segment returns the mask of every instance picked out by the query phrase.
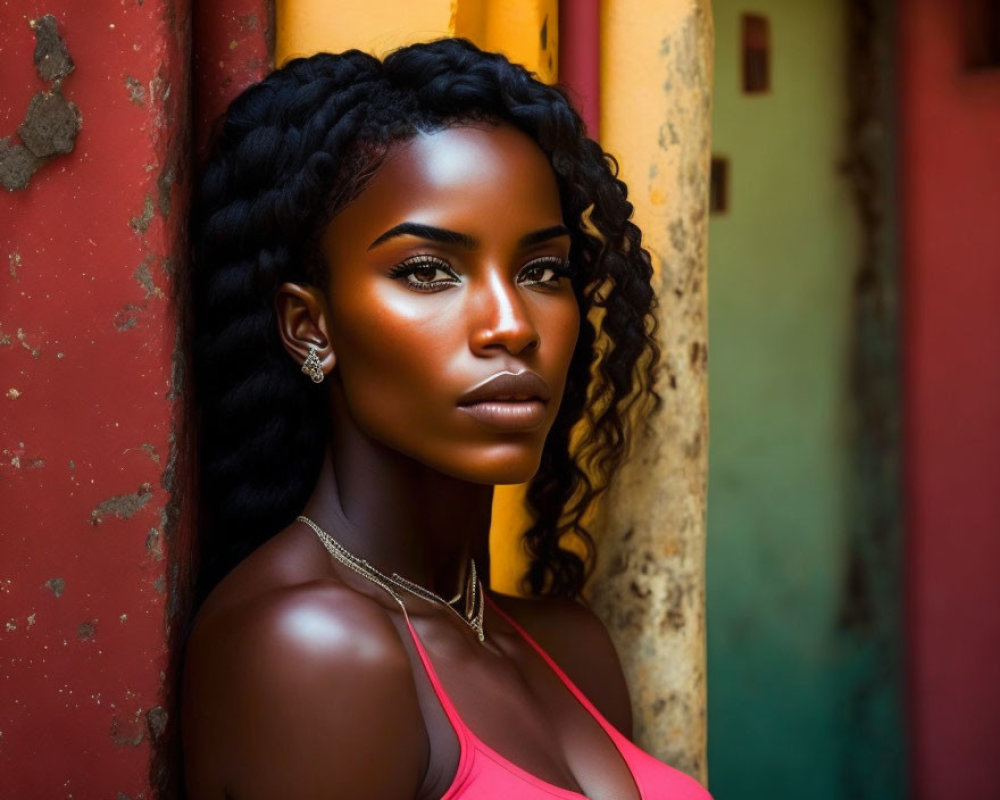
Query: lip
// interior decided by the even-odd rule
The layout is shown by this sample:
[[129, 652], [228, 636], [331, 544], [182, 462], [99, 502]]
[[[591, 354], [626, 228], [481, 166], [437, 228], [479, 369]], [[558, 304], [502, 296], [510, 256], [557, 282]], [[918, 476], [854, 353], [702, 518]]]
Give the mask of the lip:
[[537, 402], [546, 405], [551, 397], [551, 391], [547, 383], [537, 374], [529, 370], [524, 370], [516, 373], [505, 370], [494, 375], [475, 385], [459, 398], [458, 405], [463, 407], [481, 404], [511, 404]]
[[538, 375], [527, 370], [516, 373], [505, 371], [495, 374], [468, 390], [459, 400], [458, 405], [460, 409], [488, 427], [509, 431], [529, 431], [540, 426], [546, 419], [547, 405], [551, 397], [551, 391], [547, 383]]

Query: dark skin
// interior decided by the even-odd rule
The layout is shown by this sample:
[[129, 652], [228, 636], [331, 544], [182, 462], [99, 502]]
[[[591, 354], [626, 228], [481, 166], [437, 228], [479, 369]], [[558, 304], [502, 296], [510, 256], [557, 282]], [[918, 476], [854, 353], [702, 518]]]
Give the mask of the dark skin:
[[[395, 147], [361, 195], [333, 218], [322, 239], [330, 280], [325, 289], [285, 283], [276, 299], [282, 340], [298, 364], [314, 345], [327, 374], [333, 430], [327, 458], [305, 512], [353, 553], [449, 598], [456, 592], [471, 554], [486, 572], [493, 485], [528, 481], [537, 469], [544, 440], [555, 416], [578, 332], [579, 312], [566, 272], [569, 246], [555, 179], [543, 152], [525, 135], [507, 126], [466, 125], [416, 137]], [[199, 612], [186, 655], [183, 722], [187, 783], [192, 798], [343, 798], [373, 800], [439, 798], [452, 782], [459, 759], [459, 743], [414, 651], [400, 608], [384, 591], [332, 559], [309, 527], [296, 522], [267, 542], [220, 583]], [[510, 761], [545, 782], [601, 800], [637, 797], [633, 780], [612, 741], [511, 626], [487, 606], [485, 644], [455, 615], [437, 605], [407, 595], [409, 617], [459, 715], [477, 736]], [[493, 597], [542, 645], [613, 725], [629, 735], [632, 715], [622, 673], [607, 633], [591, 613], [574, 602]], [[534, 372], [548, 388], [548, 398], [529, 415], [518, 397], [496, 410], [517, 419], [498, 426], [461, 407], [462, 395], [493, 374], [526, 370]]]

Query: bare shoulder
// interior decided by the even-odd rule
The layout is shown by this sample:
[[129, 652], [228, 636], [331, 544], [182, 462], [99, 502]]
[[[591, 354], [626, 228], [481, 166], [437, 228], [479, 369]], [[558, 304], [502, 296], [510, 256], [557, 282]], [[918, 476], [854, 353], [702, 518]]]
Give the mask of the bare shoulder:
[[631, 704], [620, 661], [608, 631], [597, 615], [584, 604], [568, 600], [541, 598], [516, 598], [494, 594], [497, 604], [519, 624], [551, 657], [606, 718], [620, 731], [630, 737], [632, 730]]
[[[262, 581], [261, 592], [246, 591], [245, 572], [212, 596], [197, 617], [185, 655], [182, 717], [186, 778], [191, 798], [229, 796], [240, 799], [274, 797], [412, 798], [420, 784], [427, 755], [427, 742], [408, 658], [392, 620], [380, 604], [329, 577], [290, 583]], [[392, 753], [393, 770], [377, 769], [387, 753]]]

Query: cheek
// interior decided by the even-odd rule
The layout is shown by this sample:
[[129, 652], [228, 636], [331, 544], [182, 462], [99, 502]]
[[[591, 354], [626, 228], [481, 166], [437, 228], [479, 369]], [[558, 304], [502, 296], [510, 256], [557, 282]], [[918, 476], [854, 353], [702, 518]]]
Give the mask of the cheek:
[[419, 409], [428, 401], [427, 388], [434, 385], [456, 344], [442, 323], [443, 314], [426, 302], [422, 308], [393, 295], [374, 293], [370, 299], [359, 297], [332, 309], [331, 338], [346, 396], [359, 411], [368, 414], [372, 412], [397, 413]]

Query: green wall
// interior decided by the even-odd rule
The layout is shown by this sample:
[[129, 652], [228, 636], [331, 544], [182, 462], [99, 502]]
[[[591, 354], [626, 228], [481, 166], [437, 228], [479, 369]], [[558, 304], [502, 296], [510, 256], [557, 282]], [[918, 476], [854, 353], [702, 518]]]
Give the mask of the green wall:
[[[711, 428], [707, 570], [710, 786], [717, 800], [846, 797], [840, 772], [843, 732], [841, 648], [836, 633], [848, 524], [848, 373], [851, 282], [858, 241], [848, 188], [837, 167], [843, 156], [845, 58], [843, 4], [837, 0], [758, 0], [750, 7], [730, 0], [714, 0], [716, 62], [713, 154], [729, 158], [730, 184], [729, 211], [712, 216], [709, 229], [710, 387]], [[745, 12], [764, 14], [771, 22], [772, 91], [750, 96], [741, 92], [740, 17]]]

